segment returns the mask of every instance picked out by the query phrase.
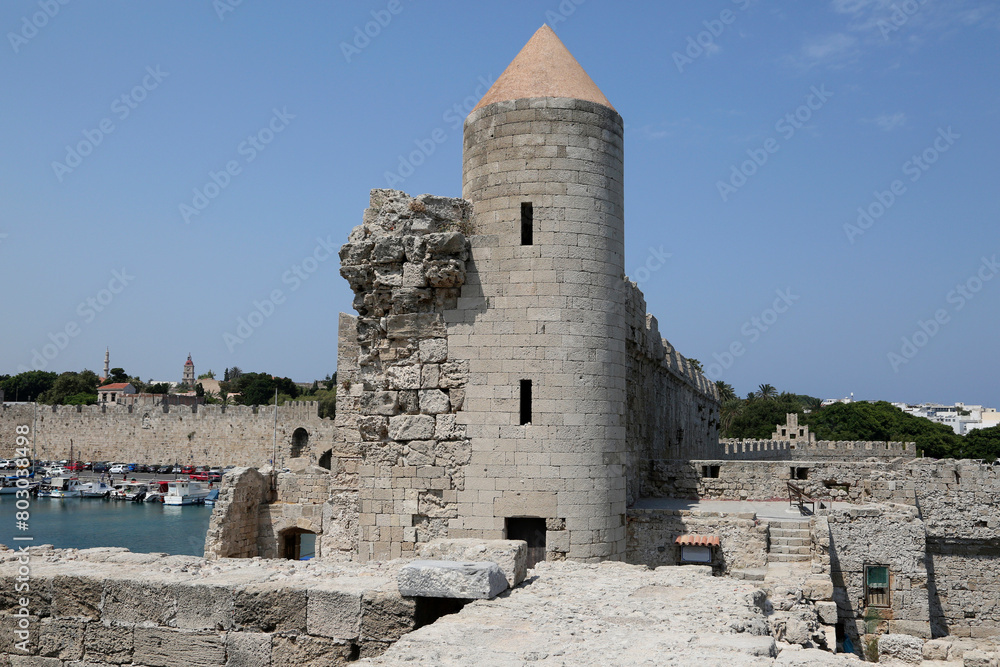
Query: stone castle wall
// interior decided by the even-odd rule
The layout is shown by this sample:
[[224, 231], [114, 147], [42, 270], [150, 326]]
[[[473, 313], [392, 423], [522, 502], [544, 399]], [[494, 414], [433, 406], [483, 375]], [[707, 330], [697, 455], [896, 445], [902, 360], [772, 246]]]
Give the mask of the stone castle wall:
[[701, 455], [691, 458], [709, 458], [720, 457], [730, 459], [753, 460], [822, 459], [846, 460], [851, 459], [865, 459], [874, 457], [887, 458], [903, 457], [912, 458], [917, 456], [916, 444], [912, 442], [880, 441], [829, 441], [797, 442], [783, 440], [719, 439], [719, 449], [705, 451]]
[[[71, 453], [78, 460], [132, 462], [158, 464], [229, 465], [263, 467], [272, 459], [274, 428], [274, 407], [224, 406], [214, 405], [145, 407], [109, 405], [81, 406], [46, 406], [38, 405], [35, 431], [37, 458], [45, 460], [69, 459]], [[319, 418], [317, 402], [294, 402], [278, 407], [277, 432], [277, 462], [280, 467], [296, 454], [315, 461], [336, 443], [337, 429], [333, 420]], [[0, 412], [0, 440], [14, 442], [16, 425], [33, 425], [34, 406], [30, 404], [5, 404]], [[297, 429], [303, 429], [304, 439], [292, 438]]]
[[[464, 487], [465, 469], [469, 462], [470, 444], [456, 418], [463, 408], [470, 362], [456, 357], [450, 348], [446, 314], [454, 313], [466, 275], [469, 246], [461, 231], [469, 220], [468, 202], [425, 195], [414, 199], [399, 191], [373, 190], [362, 224], [354, 229], [341, 251], [342, 273], [356, 294], [354, 305], [359, 314], [352, 333], [349, 320], [342, 322], [340, 350], [355, 357], [341, 360], [355, 380], [348, 391], [351, 412], [356, 416], [356, 431], [345, 423], [345, 435], [359, 437], [356, 446], [359, 456], [357, 469], [361, 560], [388, 559], [412, 554], [416, 544], [447, 534], [449, 521], [458, 517], [458, 494]], [[356, 347], [347, 342], [353, 336]]]
[[718, 449], [719, 402], [716, 387], [660, 335], [656, 318], [646, 313], [646, 305], [642, 294], [635, 284], [628, 282], [626, 305], [628, 374], [626, 416], [626, 440], [628, 444], [626, 463], [628, 502], [633, 504], [640, 495], [644, 479], [649, 473], [649, 461], [676, 458], [701, 458]]

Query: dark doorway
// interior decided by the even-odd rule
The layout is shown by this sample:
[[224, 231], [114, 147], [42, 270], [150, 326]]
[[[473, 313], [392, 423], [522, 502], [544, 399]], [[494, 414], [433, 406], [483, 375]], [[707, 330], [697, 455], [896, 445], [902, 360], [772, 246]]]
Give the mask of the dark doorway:
[[297, 458], [301, 456], [303, 451], [308, 444], [309, 435], [305, 428], [299, 427], [292, 433], [291, 458]]
[[309, 531], [298, 529], [290, 529], [282, 533], [282, 540], [281, 551], [283, 559], [296, 560], [309, 560], [315, 557], [316, 534]]
[[332, 470], [332, 450], [326, 450], [320, 457], [318, 463], [319, 466], [328, 470]]
[[507, 539], [516, 540], [523, 540], [527, 542], [527, 567], [532, 568], [539, 562], [546, 560], [546, 521], [542, 518], [516, 517], [506, 519]]

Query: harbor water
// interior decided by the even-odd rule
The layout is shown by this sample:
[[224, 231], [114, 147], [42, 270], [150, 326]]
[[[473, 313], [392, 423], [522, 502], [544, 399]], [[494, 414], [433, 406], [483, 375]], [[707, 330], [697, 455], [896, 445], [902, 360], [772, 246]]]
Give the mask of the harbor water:
[[[19, 546], [50, 544], [59, 548], [125, 547], [134, 552], [159, 552], [174, 555], [202, 556], [212, 507], [204, 505], [166, 506], [159, 502], [145, 503], [106, 500], [97, 498], [30, 498], [27, 530], [19, 530], [16, 502], [14, 495], [0, 495], [0, 543], [12, 548]], [[15, 537], [33, 537], [32, 541], [14, 540]]]

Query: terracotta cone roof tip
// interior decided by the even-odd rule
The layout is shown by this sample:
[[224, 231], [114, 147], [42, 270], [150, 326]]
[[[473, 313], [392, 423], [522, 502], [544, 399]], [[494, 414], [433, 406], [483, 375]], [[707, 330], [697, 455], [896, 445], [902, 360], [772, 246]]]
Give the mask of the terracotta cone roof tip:
[[613, 106], [561, 41], [547, 24], [543, 24], [522, 49], [472, 111], [497, 102], [527, 98], [548, 97], [572, 98], [592, 102], [615, 110]]

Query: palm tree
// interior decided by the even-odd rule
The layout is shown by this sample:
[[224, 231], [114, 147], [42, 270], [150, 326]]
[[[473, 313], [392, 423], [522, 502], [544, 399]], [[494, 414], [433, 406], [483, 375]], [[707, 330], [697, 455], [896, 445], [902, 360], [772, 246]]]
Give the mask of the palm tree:
[[733, 386], [721, 380], [717, 380], [715, 383], [719, 396], [720, 402], [724, 403], [737, 398]]
[[777, 390], [772, 385], [768, 384], [761, 384], [758, 389], [757, 396], [764, 400], [774, 400], [777, 394]]
[[729, 432], [736, 418], [740, 416], [743, 411], [745, 403], [738, 398], [734, 397], [733, 398], [723, 402], [720, 411], [720, 437], [730, 437]]

